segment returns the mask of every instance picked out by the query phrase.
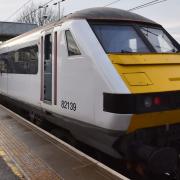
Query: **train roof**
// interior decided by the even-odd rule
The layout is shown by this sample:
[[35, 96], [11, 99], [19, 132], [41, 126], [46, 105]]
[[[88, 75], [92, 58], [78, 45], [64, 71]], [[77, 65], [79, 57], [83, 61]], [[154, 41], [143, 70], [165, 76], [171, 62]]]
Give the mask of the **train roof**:
[[103, 7], [98, 7], [94, 8], [91, 8], [83, 10], [78, 11], [71, 14], [63, 18], [61, 21], [62, 22], [72, 19], [78, 19], [97, 20], [118, 21], [124, 21], [137, 22], [153, 24], [158, 25], [157, 23], [149, 19], [142, 16], [128, 11], [115, 8]]
[[70, 14], [64, 17], [59, 21], [53, 22], [44, 26], [39, 27], [32, 30], [21, 35], [4, 42], [4, 43], [1, 44], [1, 46], [7, 43], [11, 42], [20, 38], [36, 32], [40, 32], [43, 30], [49, 29], [54, 26], [56, 26], [65, 22], [69, 20], [78, 19], [85, 19], [89, 21], [117, 21], [132, 22], [136, 22], [149, 24], [156, 25], [160, 26], [161, 25], [153, 21], [140, 15], [124, 10], [114, 8], [104, 7], [97, 7], [95, 8], [91, 8], [78, 11]]

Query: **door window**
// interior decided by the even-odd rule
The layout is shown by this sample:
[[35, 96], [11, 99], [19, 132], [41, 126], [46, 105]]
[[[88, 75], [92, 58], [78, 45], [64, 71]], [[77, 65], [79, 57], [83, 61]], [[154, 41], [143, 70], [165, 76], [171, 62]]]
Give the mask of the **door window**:
[[52, 101], [52, 36], [53, 35], [49, 34], [45, 36], [44, 49], [44, 58], [45, 56], [44, 61], [44, 100], [50, 102]]

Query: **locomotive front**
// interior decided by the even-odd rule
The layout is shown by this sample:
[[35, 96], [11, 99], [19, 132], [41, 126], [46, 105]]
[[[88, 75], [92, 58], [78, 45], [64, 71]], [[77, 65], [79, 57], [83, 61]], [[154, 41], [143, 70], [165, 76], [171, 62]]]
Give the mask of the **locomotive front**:
[[132, 115], [127, 120], [128, 125], [125, 135], [120, 136], [113, 145], [114, 148], [128, 160], [132, 162], [140, 162], [146, 166], [152, 173], [164, 174], [166, 173], [173, 174], [177, 168], [178, 155], [180, 152], [179, 138], [180, 140], [180, 56], [179, 52], [180, 48], [179, 44], [174, 40], [162, 26], [153, 22], [131, 14], [127, 14], [124, 12], [126, 15], [118, 21], [118, 18], [110, 19], [103, 21], [89, 21], [90, 25], [108, 57], [121, 79], [125, 84], [129, 91], [128, 93], [120, 93], [103, 92], [103, 111], [111, 113], [125, 115], [125, 114]]

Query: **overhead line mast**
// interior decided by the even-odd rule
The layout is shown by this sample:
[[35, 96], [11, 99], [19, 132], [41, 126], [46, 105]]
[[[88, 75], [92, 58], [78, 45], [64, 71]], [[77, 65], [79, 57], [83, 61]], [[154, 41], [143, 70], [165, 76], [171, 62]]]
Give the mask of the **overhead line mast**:
[[34, 13], [39, 10], [39, 8], [45, 7], [46, 6], [53, 1], [55, 0], [51, 0], [47, 2], [42, 5], [36, 9], [32, 11], [28, 14], [25, 16], [23, 17], [25, 18], [32, 14], [33, 13]]

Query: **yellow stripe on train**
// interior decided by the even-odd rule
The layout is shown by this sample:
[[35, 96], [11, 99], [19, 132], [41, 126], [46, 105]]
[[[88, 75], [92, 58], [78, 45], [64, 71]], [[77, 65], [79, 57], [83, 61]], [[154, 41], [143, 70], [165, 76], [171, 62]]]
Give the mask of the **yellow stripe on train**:
[[109, 57], [117, 71], [126, 84], [131, 93], [143, 93], [158, 92], [173, 91], [180, 90], [180, 54], [142, 54], [144, 55], [137, 54], [133, 55], [127, 54], [118, 55], [110, 54]]
[[132, 116], [131, 122], [129, 127], [128, 130], [129, 133], [139, 129], [153, 127], [163, 126], [165, 125], [176, 124], [180, 123], [180, 110], [170, 110], [172, 111], [168, 111], [160, 112], [150, 113], [135, 115]]

